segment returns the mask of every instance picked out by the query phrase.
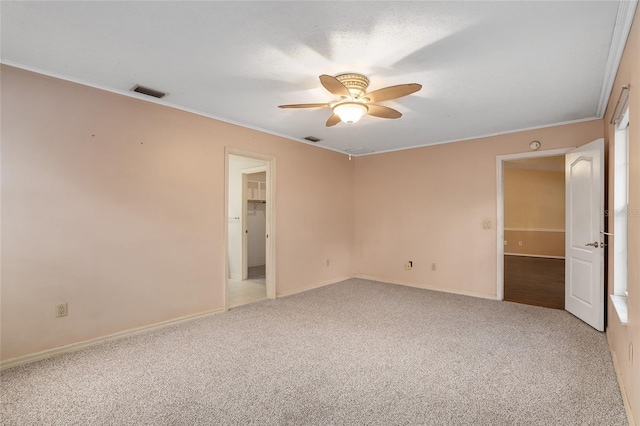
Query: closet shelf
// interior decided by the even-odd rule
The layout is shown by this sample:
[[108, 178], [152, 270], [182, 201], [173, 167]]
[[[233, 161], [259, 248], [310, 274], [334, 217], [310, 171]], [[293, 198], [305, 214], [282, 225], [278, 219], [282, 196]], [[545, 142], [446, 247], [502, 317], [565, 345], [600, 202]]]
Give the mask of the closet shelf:
[[247, 192], [248, 190], [247, 197], [249, 203], [266, 203], [266, 182], [247, 180]]

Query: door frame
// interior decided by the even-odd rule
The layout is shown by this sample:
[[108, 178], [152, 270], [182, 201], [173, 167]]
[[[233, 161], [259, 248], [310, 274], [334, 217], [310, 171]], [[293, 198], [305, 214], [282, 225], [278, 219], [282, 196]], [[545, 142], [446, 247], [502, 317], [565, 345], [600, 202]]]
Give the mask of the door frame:
[[[232, 147], [225, 147], [224, 158], [225, 163], [224, 168], [224, 210], [222, 218], [223, 235], [224, 273], [223, 279], [224, 285], [224, 311], [229, 310], [229, 237], [228, 233], [229, 185], [229, 155], [235, 155], [265, 161], [267, 174], [266, 203], [265, 211], [266, 221], [266, 232], [267, 234], [265, 252], [266, 266], [265, 270], [266, 274], [266, 291], [268, 299], [276, 299], [276, 293], [276, 213], [276, 158], [272, 156], [255, 152]], [[244, 202], [243, 210], [246, 210], [246, 202]], [[245, 199], [246, 195], [245, 193], [242, 198]]]
[[497, 257], [497, 269], [496, 300], [504, 300], [504, 161], [528, 158], [534, 158], [564, 155], [576, 147], [563, 148], [503, 155], [496, 156], [497, 184], [497, 216], [496, 225]]

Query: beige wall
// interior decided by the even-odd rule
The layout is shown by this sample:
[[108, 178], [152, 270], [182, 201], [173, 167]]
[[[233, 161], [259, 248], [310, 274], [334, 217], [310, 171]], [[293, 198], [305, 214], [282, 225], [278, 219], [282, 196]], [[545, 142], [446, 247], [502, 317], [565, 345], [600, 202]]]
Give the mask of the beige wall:
[[505, 167], [503, 175], [504, 199], [505, 253], [512, 254], [526, 254], [544, 256], [564, 257], [565, 245], [565, 179], [564, 172], [541, 170], [518, 169]]
[[[638, 214], [629, 214], [628, 222], [628, 325], [622, 325], [610, 301], [608, 307], [608, 318], [607, 333], [616, 362], [621, 374], [621, 381], [626, 392], [636, 424], [640, 424], [640, 218]], [[608, 205], [613, 207], [614, 161], [614, 127], [610, 122], [623, 84], [631, 84], [629, 103], [630, 116], [629, 135], [629, 158], [630, 162], [629, 191], [629, 212], [640, 212], [640, 34], [640, 8], [638, 8], [617, 75], [604, 119], [605, 135], [610, 151], [608, 157], [609, 192]], [[608, 271], [609, 293], [613, 293], [613, 272], [614, 252], [609, 244], [609, 267]], [[629, 344], [633, 344], [635, 354], [632, 364], [629, 359]], [[609, 230], [613, 230], [613, 216], [608, 219]]]
[[[529, 131], [454, 143], [355, 158], [355, 239], [354, 264], [356, 274], [369, 276], [384, 280], [492, 297], [496, 296], [496, 156], [529, 151], [529, 143], [533, 140], [541, 141], [544, 150], [581, 145], [602, 137], [603, 127], [601, 119], [582, 123]], [[404, 262], [412, 259], [414, 267], [411, 271], [404, 270]], [[482, 225], [485, 218], [491, 219], [492, 229], [485, 230]], [[431, 270], [431, 263], [436, 263], [436, 271]]]
[[[223, 307], [224, 251], [224, 146], [273, 155], [276, 159], [277, 293], [290, 292], [350, 275], [353, 232], [353, 163], [344, 155], [155, 104], [4, 66], [1, 70], [2, 112], [2, 211], [1, 356], [3, 360], [112, 333]], [[70, 315], [54, 319], [54, 305], [67, 301]]]

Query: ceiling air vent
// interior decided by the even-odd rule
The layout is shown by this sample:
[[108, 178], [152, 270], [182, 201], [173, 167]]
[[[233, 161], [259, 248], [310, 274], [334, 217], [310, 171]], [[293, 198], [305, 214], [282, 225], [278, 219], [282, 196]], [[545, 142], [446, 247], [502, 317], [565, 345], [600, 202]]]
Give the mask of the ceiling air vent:
[[152, 89], [139, 85], [135, 85], [131, 90], [132, 91], [157, 98], [161, 98], [165, 96], [167, 94], [163, 92], [162, 92]]
[[308, 136], [304, 138], [304, 139], [314, 143], [321, 141], [322, 140], [318, 138], [313, 136]]

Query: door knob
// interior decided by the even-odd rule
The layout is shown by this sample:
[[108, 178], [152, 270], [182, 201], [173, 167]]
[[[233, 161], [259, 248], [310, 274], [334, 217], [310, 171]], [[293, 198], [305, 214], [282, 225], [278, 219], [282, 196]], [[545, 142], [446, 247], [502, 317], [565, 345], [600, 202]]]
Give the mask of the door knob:
[[597, 248], [599, 247], [599, 243], [596, 241], [597, 242], [589, 243], [585, 244], [585, 246], [591, 246]]

